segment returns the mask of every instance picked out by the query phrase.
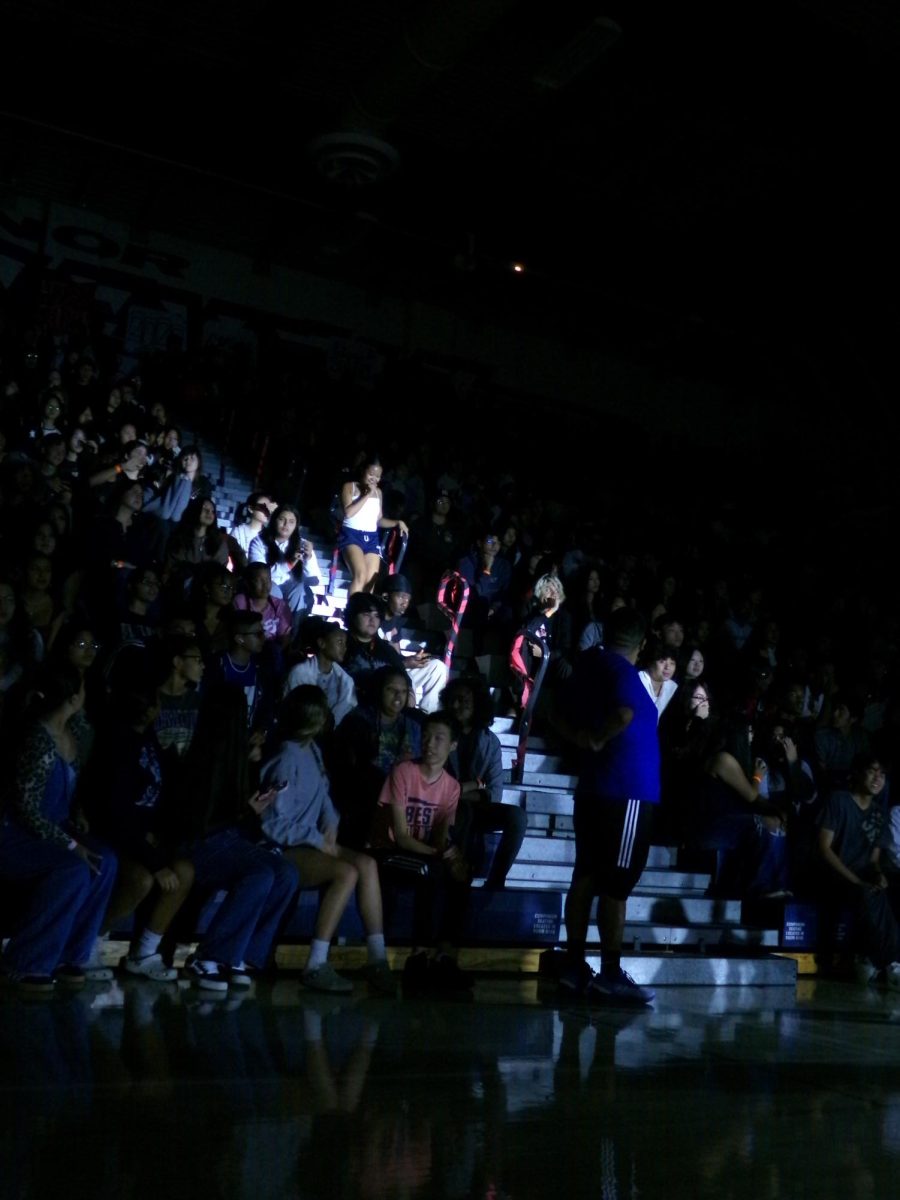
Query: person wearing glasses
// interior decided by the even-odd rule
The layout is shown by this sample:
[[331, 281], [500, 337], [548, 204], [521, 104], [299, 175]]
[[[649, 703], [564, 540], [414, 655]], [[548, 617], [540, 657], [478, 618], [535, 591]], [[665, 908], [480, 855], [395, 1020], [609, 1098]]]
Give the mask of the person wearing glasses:
[[204, 672], [204, 661], [196, 637], [178, 635], [168, 637], [160, 648], [160, 661], [163, 680], [158, 689], [160, 708], [154, 726], [161, 749], [171, 763], [182, 760], [190, 747], [196, 726], [200, 705], [199, 690]]
[[103, 647], [90, 624], [76, 621], [62, 628], [55, 641], [51, 658], [58, 665], [76, 670], [86, 689], [85, 711], [92, 722], [100, 715], [104, 694], [104, 687], [97, 660]]
[[227, 615], [228, 647], [210, 663], [209, 685], [220, 683], [241, 688], [247, 701], [247, 717], [250, 740], [250, 760], [256, 762], [260, 761], [263, 747], [275, 725], [276, 685], [269, 657], [264, 653], [265, 637], [261, 617], [253, 611], [230, 609]]
[[658, 728], [661, 756], [661, 804], [657, 819], [656, 834], [663, 842], [671, 838], [678, 843], [684, 839], [690, 805], [698, 790], [702, 771], [714, 745], [719, 725], [718, 715], [713, 711], [713, 697], [704, 681], [698, 680], [685, 680], [659, 720]]
[[225, 567], [217, 562], [199, 567], [190, 584], [190, 610], [194, 618], [196, 635], [200, 649], [207, 661], [226, 648], [228, 641], [227, 619], [231, 611], [236, 589], [235, 576]]

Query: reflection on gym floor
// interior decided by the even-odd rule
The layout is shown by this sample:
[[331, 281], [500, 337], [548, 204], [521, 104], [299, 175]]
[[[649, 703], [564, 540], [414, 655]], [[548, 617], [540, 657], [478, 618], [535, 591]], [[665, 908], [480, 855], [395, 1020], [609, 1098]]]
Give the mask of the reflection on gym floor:
[[20, 1200], [56, 1194], [127, 1197], [220, 1196], [260, 1200], [315, 1197], [480, 1197], [627, 1197], [877, 1198], [894, 1195], [900, 1152], [900, 997], [842, 984], [801, 984], [797, 994], [789, 989], [662, 989], [653, 1011], [621, 1012], [561, 1005], [535, 982], [479, 981], [474, 1000], [386, 1002], [360, 995], [338, 1000], [305, 993], [293, 979], [236, 999], [208, 1000], [189, 988], [128, 981], [36, 1003], [0, 993], [0, 1146], [5, 1194]]

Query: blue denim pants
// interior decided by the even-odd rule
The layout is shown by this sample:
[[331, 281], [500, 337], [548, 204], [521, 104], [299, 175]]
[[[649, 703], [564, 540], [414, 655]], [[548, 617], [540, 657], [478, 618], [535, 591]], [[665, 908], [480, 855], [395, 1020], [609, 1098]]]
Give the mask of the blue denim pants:
[[113, 852], [93, 839], [82, 837], [78, 839], [102, 856], [99, 873], [94, 873], [81, 858], [64, 846], [36, 837], [10, 820], [0, 825], [0, 879], [28, 884], [25, 911], [17, 922], [2, 959], [4, 971], [20, 975], [50, 975], [61, 965], [85, 966], [89, 960], [108, 905], [119, 864]]
[[276, 939], [288, 910], [298, 893], [299, 877], [296, 868], [280, 855], [251, 842], [237, 828], [227, 828], [185, 845], [183, 852], [193, 864], [195, 871], [194, 888], [199, 891], [224, 890], [226, 894], [201, 937], [197, 952], [197, 958], [232, 966], [244, 963], [264, 968], [271, 959]]

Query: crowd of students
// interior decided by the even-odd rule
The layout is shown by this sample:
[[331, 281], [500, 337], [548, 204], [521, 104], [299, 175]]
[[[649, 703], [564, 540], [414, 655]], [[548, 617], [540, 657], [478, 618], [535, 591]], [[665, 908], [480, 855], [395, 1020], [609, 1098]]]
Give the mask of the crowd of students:
[[[747, 540], [718, 528], [662, 538], [668, 553], [639, 549], [640, 530], [599, 525], [580, 502], [562, 520], [551, 499], [522, 493], [510, 475], [487, 477], [458, 465], [428, 473], [415, 451], [386, 466], [361, 450], [336, 484], [337, 540], [351, 580], [347, 606], [329, 620], [312, 612], [324, 576], [299, 509], [259, 490], [223, 529], [199, 449], [184, 442], [162, 395], [146, 397], [139, 378], [108, 383], [89, 357], [59, 352], [38, 382], [4, 366], [0, 461], [3, 574], [0, 580], [0, 734], [5, 762], [0, 878], [9, 918], [1, 966], [6, 979], [40, 993], [102, 973], [102, 936], [130, 919], [134, 933], [122, 970], [162, 983], [175, 977], [171, 947], [211, 893], [225, 892], [185, 969], [197, 986], [214, 992], [243, 987], [272, 968], [275, 945], [303, 886], [322, 890], [305, 984], [332, 992], [352, 986], [329, 966], [327, 951], [353, 894], [366, 930], [369, 986], [390, 994], [395, 984], [386, 964], [382, 888], [415, 893], [415, 946], [403, 976], [410, 987], [467, 988], [471, 982], [456, 964], [474, 868], [487, 831], [501, 833], [486, 885], [501, 888], [525, 834], [524, 811], [503, 803], [499, 745], [489, 727], [497, 710], [520, 713], [543, 660], [545, 667], [536, 728], [552, 736], [551, 710], [580, 652], [603, 641], [604, 621], [621, 606], [643, 611], [654, 628], [637, 665], [659, 715], [664, 794], [657, 840], [717, 852], [714, 886], [720, 894], [768, 897], [809, 890], [855, 909], [871, 968], [892, 978], [900, 952], [895, 914], [900, 824], [890, 803], [897, 627], [887, 606], [849, 585], [815, 613], [801, 610], [786, 567], [758, 551], [756, 572], [736, 565]], [[414, 602], [431, 601], [446, 570], [455, 570], [469, 591], [464, 621], [478, 649], [508, 662], [507, 682], [492, 698], [472, 658], [451, 679], [433, 635], [419, 634]], [[410, 538], [402, 574], [386, 576], [377, 548], [383, 532]]]

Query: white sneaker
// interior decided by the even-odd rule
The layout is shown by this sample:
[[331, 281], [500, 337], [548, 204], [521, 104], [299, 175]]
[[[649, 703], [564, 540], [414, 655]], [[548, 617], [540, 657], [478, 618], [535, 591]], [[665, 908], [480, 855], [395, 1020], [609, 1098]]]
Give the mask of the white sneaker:
[[885, 980], [887, 988], [900, 991], [900, 962], [894, 962], [889, 964], [885, 971]]

